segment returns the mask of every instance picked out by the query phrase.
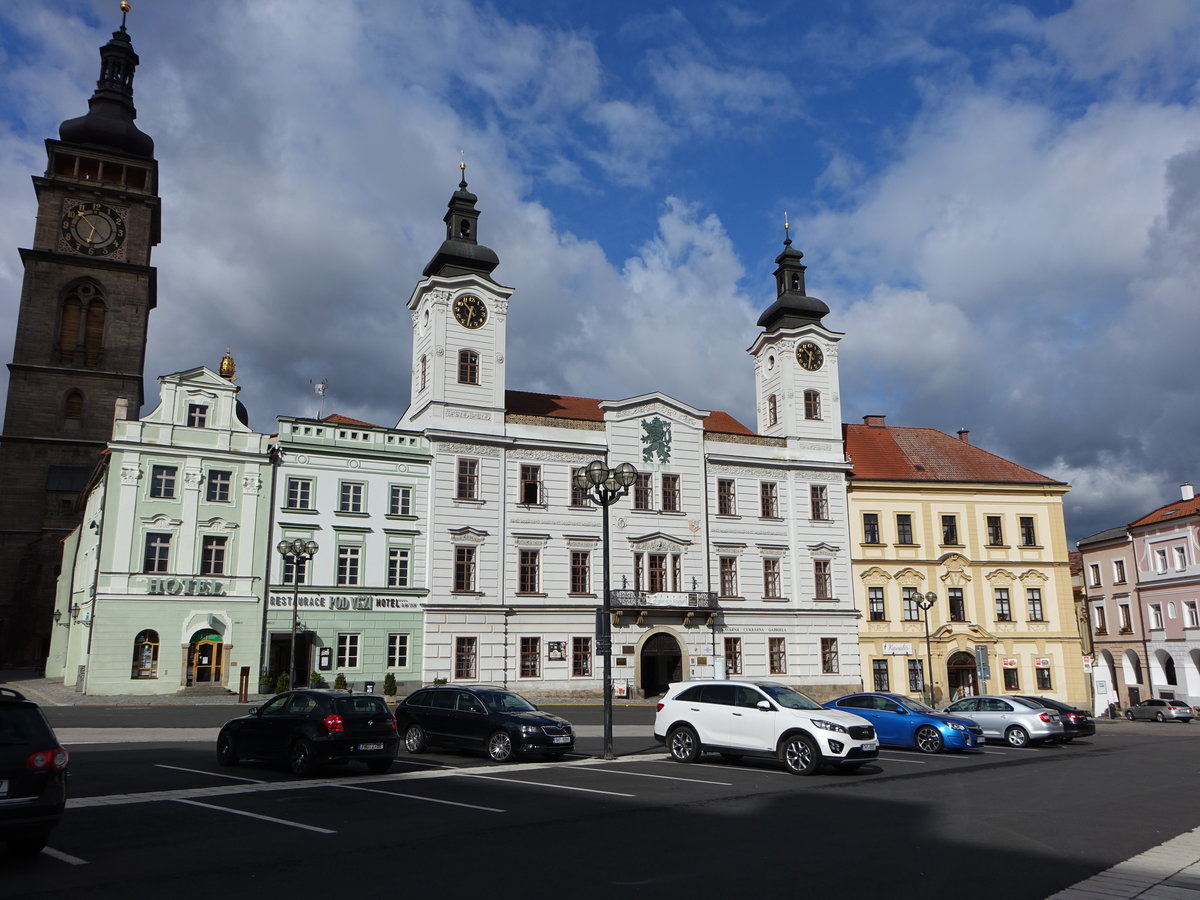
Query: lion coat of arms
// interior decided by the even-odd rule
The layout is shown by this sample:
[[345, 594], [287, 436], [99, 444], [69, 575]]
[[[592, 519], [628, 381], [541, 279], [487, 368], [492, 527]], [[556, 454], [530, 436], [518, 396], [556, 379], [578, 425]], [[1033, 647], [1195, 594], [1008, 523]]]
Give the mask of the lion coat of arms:
[[656, 455], [658, 463], [669, 463], [671, 448], [671, 423], [658, 417], [641, 422], [643, 433], [641, 439], [643, 446], [643, 462], [653, 462]]

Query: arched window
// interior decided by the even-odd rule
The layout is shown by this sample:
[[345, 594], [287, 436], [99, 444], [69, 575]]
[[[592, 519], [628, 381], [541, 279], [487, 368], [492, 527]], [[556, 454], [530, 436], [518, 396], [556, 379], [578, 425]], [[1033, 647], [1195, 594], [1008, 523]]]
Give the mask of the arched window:
[[420, 387], [420, 391], [425, 391], [427, 387], [427, 371], [428, 367], [426, 355], [422, 355], [420, 362], [420, 376], [419, 381]]
[[59, 342], [59, 361], [64, 362], [69, 362], [73, 360], [78, 338], [80, 320], [82, 316], [82, 304], [80, 298], [73, 294], [67, 297], [63, 305], [60, 323]]
[[151, 679], [157, 677], [157, 668], [159, 652], [159, 638], [157, 632], [153, 630], [144, 630], [137, 635], [134, 645], [131, 678], [136, 679]]
[[103, 346], [105, 321], [107, 311], [102, 292], [97, 285], [86, 281], [74, 285], [64, 299], [61, 311], [57, 347], [57, 355], [59, 362], [94, 366], [100, 363]]
[[791, 277], [791, 290], [800, 290], [800, 279], [798, 274], [793, 273]]
[[458, 360], [458, 382], [465, 384], [479, 384], [479, 354], [472, 350], [465, 349], [459, 351]]
[[81, 419], [83, 408], [83, 396], [81, 392], [77, 390], [70, 390], [64, 399], [63, 410], [63, 414], [64, 420], [71, 421], [77, 421]]
[[820, 392], [815, 390], [806, 390], [804, 393], [804, 406], [805, 418], [809, 420], [821, 420], [821, 399]]
[[103, 344], [104, 326], [106, 315], [106, 307], [103, 301], [97, 298], [87, 305], [86, 312], [84, 343], [84, 361], [86, 365], [93, 366], [99, 362]]
[[769, 425], [773, 426], [777, 424], [777, 401], [776, 396], [773, 394], [768, 397], [768, 421]]

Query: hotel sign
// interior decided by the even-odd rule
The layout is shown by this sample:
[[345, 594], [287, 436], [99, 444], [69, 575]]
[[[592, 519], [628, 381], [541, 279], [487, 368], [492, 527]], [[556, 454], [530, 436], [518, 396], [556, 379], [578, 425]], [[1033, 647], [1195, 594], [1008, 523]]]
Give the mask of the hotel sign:
[[[385, 610], [420, 610], [420, 605], [411, 599], [398, 597], [380, 597], [372, 595], [301, 595], [296, 600], [298, 610], [364, 611]], [[269, 608], [291, 610], [293, 606], [293, 595], [276, 594], [269, 597]]]
[[215, 580], [190, 577], [147, 577], [147, 593], [153, 595], [223, 596], [227, 596], [224, 583]]

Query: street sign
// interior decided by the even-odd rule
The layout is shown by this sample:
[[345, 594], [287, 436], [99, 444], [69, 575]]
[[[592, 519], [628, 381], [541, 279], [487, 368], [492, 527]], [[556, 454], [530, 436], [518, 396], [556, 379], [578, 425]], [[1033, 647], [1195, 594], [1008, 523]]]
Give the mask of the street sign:
[[978, 674], [979, 679], [986, 681], [990, 679], [991, 673], [987, 647], [984, 645], [976, 645], [975, 652]]

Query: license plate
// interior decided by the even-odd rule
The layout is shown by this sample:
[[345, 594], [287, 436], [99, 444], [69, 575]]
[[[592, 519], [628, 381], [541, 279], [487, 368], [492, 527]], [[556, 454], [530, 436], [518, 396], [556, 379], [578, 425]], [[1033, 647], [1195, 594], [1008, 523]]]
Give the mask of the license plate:
[[866, 751], [873, 751], [877, 750], [879, 745], [877, 741], [873, 741], [862, 744], [860, 747], [861, 750]]
[[360, 751], [367, 751], [382, 750], [385, 745], [381, 742], [372, 742], [370, 743], [362, 743], [358, 744], [356, 749]]
[[555, 744], [563, 744], [570, 743], [571, 738], [568, 736], [555, 736], [550, 740]]

